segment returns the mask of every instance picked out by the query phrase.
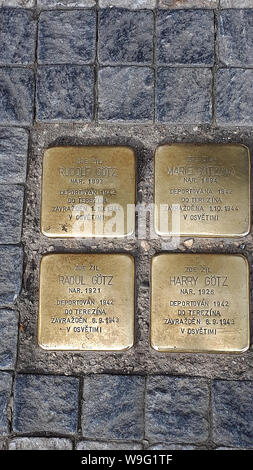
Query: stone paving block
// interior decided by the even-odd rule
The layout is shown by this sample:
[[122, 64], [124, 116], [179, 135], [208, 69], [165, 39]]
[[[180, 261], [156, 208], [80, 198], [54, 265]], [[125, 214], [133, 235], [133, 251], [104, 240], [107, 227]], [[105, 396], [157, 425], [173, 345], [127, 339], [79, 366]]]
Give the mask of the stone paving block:
[[251, 10], [246, 9], [242, 10], [231, 9], [221, 11], [219, 18], [218, 34], [219, 48], [219, 59], [222, 64], [230, 66], [248, 67], [253, 65], [253, 9]]
[[11, 370], [15, 369], [17, 350], [18, 331], [19, 317], [18, 312], [10, 310], [0, 310], [0, 339], [1, 337], [0, 346], [0, 369]]
[[73, 450], [73, 445], [71, 440], [63, 438], [54, 438], [26, 437], [21, 438], [15, 438], [11, 439], [9, 443], [8, 450]]
[[10, 399], [12, 384], [12, 375], [6, 372], [0, 372], [0, 435], [7, 435], [9, 430], [8, 413], [8, 408]]
[[33, 118], [33, 114], [34, 74], [32, 70], [23, 68], [0, 67], [0, 124], [13, 124], [28, 125], [32, 123]]
[[208, 423], [209, 391], [205, 379], [162, 376], [148, 377], [147, 386], [146, 411], [146, 438], [152, 442], [167, 441], [178, 443], [184, 442], [193, 444], [203, 442], [208, 438]]
[[86, 450], [84, 451], [93, 450], [142, 450], [143, 448], [142, 444], [135, 443], [113, 442], [109, 442], [87, 441], [82, 441], [77, 444], [76, 449], [79, 450]]
[[118, 121], [132, 121], [137, 122], [152, 121], [153, 117], [153, 96], [154, 76], [153, 69], [146, 67], [106, 67], [99, 70], [98, 91], [99, 100], [98, 111], [99, 120]]
[[12, 305], [15, 301], [19, 294], [21, 287], [22, 282], [23, 264], [23, 252], [20, 247], [12, 246], [6, 246], [2, 245], [0, 248], [0, 307], [4, 307]]
[[23, 213], [24, 189], [23, 187], [15, 185], [5, 186], [7, 185], [0, 185], [0, 244], [18, 244], [21, 240]]
[[82, 417], [82, 429], [83, 437], [108, 440], [113, 439], [125, 439], [141, 440], [143, 437], [143, 418], [144, 396], [144, 390], [145, 378], [138, 376], [106, 375], [96, 375], [94, 376], [84, 377], [83, 402]]
[[216, 113], [217, 123], [224, 125], [234, 125], [245, 126], [253, 124], [253, 69], [231, 68], [233, 69], [222, 69], [218, 70], [217, 79], [217, 98]]
[[19, 64], [24, 65], [33, 63], [35, 56], [36, 30], [36, 23], [33, 17], [33, 12], [24, 9], [2, 8], [0, 11], [0, 22], [1, 26], [0, 33], [0, 65], [4, 65]]
[[89, 121], [93, 118], [94, 95], [93, 97], [94, 77], [94, 72], [93, 67], [89, 66], [71, 65], [58, 65], [54, 66], [40, 66], [38, 69], [37, 94], [37, 120], [45, 122], [72, 121]]
[[6, 446], [6, 444], [4, 440], [0, 440], [0, 450], [5, 450]]
[[212, 86], [212, 74], [210, 69], [198, 68], [162, 68], [158, 68], [156, 88], [156, 121], [172, 123], [197, 124], [206, 123], [210, 123], [212, 116], [212, 102], [211, 98]]
[[0, 7], [14, 7], [29, 8], [33, 8], [35, 5], [35, 0], [0, 0]]
[[123, 8], [127, 8], [132, 10], [145, 9], [152, 9], [156, 7], [156, 0], [104, 0], [99, 0], [99, 4], [100, 8], [114, 7]]
[[171, 11], [159, 10], [157, 18], [157, 62], [160, 64], [185, 65], [208, 65], [212, 66], [214, 61], [214, 16], [212, 11], [204, 10], [189, 10]]
[[96, 1], [94, 0], [37, 0], [37, 6], [39, 9], [43, 9], [60, 8], [58, 9], [65, 8], [87, 8], [92, 7], [96, 5]]
[[174, 444], [166, 443], [158, 443], [148, 447], [148, 449], [153, 450], [195, 450], [196, 448], [195, 446], [187, 445]]
[[68, 11], [45, 11], [40, 14], [38, 38], [38, 62], [41, 64], [58, 64], [63, 63], [82, 64], [94, 62], [95, 56], [96, 26], [96, 18], [94, 10], [76, 10]]
[[183, 9], [190, 8], [214, 8], [218, 7], [218, 0], [158, 0], [158, 7], [161, 8], [180, 9], [185, 8]]
[[237, 448], [253, 448], [253, 397], [252, 393], [253, 385], [253, 381], [224, 381], [216, 380], [213, 384], [212, 392], [213, 436], [214, 443], [224, 446], [233, 446]]
[[134, 11], [114, 9], [102, 9], [99, 14], [99, 33], [98, 56], [99, 62], [106, 65], [115, 64], [152, 64], [153, 56], [153, 13], [150, 11]]
[[53, 432], [57, 434], [74, 434], [77, 430], [78, 408], [79, 380], [75, 377], [32, 375], [25, 375], [21, 374], [16, 377], [14, 396], [14, 412], [13, 427], [15, 432], [19, 433], [34, 432]]
[[28, 148], [28, 138], [29, 136], [27, 130], [7, 127], [2, 127], [0, 130], [0, 184], [5, 183], [13, 184], [18, 183], [25, 183], [26, 179], [27, 160]]
[[220, 0], [220, 7], [223, 8], [253, 8], [253, 5], [252, 0]]

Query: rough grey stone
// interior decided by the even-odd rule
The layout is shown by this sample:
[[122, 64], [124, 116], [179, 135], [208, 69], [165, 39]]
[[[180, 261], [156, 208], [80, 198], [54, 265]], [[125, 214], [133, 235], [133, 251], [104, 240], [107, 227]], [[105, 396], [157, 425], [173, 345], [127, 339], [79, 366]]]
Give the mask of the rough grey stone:
[[94, 376], [84, 377], [83, 401], [82, 418], [82, 429], [83, 437], [108, 440], [113, 439], [130, 439], [139, 440], [143, 438], [143, 417], [144, 395], [144, 378], [139, 376], [107, 375]]
[[146, 438], [152, 442], [165, 441], [192, 443], [204, 442], [208, 437], [208, 423], [209, 391], [205, 379], [176, 377], [157, 376], [155, 377], [148, 377], [147, 381], [146, 418]]
[[6, 442], [4, 440], [0, 440], [0, 450], [5, 450], [6, 446]]
[[95, 10], [73, 10], [71, 11], [49, 11], [41, 13], [39, 22], [38, 61], [41, 64], [58, 64], [62, 63], [77, 64], [85, 64], [93, 62], [95, 58], [96, 24]]
[[212, 74], [210, 69], [198, 68], [158, 68], [156, 88], [156, 121], [174, 123], [194, 124], [209, 123], [212, 117], [212, 105], [211, 101], [212, 79]]
[[143, 122], [148, 121], [152, 121], [153, 117], [153, 92], [154, 78], [153, 69], [146, 67], [106, 67], [99, 70], [98, 91], [99, 100], [98, 109], [98, 115], [100, 120], [117, 121], [139, 121]]
[[18, 433], [33, 432], [52, 432], [64, 434], [70, 434], [75, 433], [77, 429], [78, 407], [79, 379], [73, 377], [32, 375], [25, 375], [21, 374], [16, 377], [14, 396], [14, 414], [13, 425], [14, 431]]
[[220, 0], [220, 4], [221, 8], [252, 8], [253, 6], [252, 0]]
[[253, 69], [247, 69], [237, 68], [227, 69], [218, 69], [217, 82], [217, 96], [216, 115], [217, 123], [223, 125], [234, 125], [243, 126], [252, 125], [253, 121]]
[[0, 369], [11, 370], [15, 369], [17, 350], [18, 328], [19, 319], [19, 315], [16, 311], [8, 310], [0, 310], [0, 339], [1, 337], [0, 346]]
[[21, 438], [14, 438], [9, 441], [8, 449], [11, 450], [73, 450], [73, 445], [71, 440], [63, 438], [54, 438], [26, 437]]
[[76, 449], [79, 450], [86, 450], [84, 451], [93, 450], [142, 450], [143, 446], [142, 445], [137, 443], [115, 442], [109, 442], [87, 441], [82, 441], [77, 444]]
[[148, 447], [148, 449], [153, 450], [195, 450], [196, 448], [195, 446], [187, 445], [164, 443], [158, 443]]
[[240, 10], [233, 9], [229, 10], [222, 10], [219, 16], [218, 38], [219, 42], [219, 56], [220, 60], [224, 65], [244, 67], [253, 66], [253, 10]]
[[99, 13], [99, 32], [98, 55], [99, 62], [106, 65], [115, 64], [151, 64], [153, 59], [153, 13], [150, 11], [134, 11], [114, 9], [102, 9]]
[[0, 22], [1, 26], [0, 33], [0, 65], [23, 64], [31, 64], [34, 62], [35, 54], [36, 30], [36, 23], [33, 17], [33, 12], [24, 9], [2, 8], [0, 11]]
[[214, 59], [214, 16], [212, 11], [206, 10], [189, 10], [171, 11], [159, 10], [157, 18], [157, 60], [159, 64], [186, 65], [186, 64], [199, 65], [213, 65]]
[[95, 0], [37, 0], [37, 6], [39, 9], [64, 8], [81, 8], [92, 7], [96, 5], [96, 4]]
[[183, 9], [190, 8], [214, 8], [218, 6], [218, 0], [158, 0], [158, 6], [161, 8], [180, 9], [185, 8]]
[[233, 446], [239, 448], [253, 448], [253, 397], [252, 392], [253, 382], [249, 381], [218, 381], [214, 381], [212, 392], [213, 420], [213, 438], [215, 443], [224, 446]]
[[34, 74], [32, 70], [23, 68], [0, 67], [0, 123], [5, 124], [13, 124], [28, 125], [32, 123], [33, 118], [33, 114]]
[[18, 183], [25, 183], [26, 179], [27, 160], [28, 146], [28, 133], [26, 130], [22, 129], [6, 127], [2, 127], [0, 130], [0, 184], [5, 183], [13, 184]]
[[0, 372], [0, 435], [7, 435], [9, 430], [8, 413], [8, 408], [10, 399], [12, 384], [12, 375], [6, 372]]
[[23, 212], [24, 188], [20, 186], [14, 185], [7, 186], [5, 185], [0, 185], [0, 244], [18, 244], [21, 239]]
[[93, 115], [93, 102], [94, 72], [92, 66], [70, 65], [64, 65], [55, 66], [40, 66], [38, 69], [37, 94], [37, 120], [45, 122], [64, 121], [88, 121], [92, 119]]
[[99, 0], [99, 5], [101, 8], [114, 7], [122, 8], [126, 8], [134, 10], [141, 9], [152, 9], [156, 7], [156, 0], [104, 0]]
[[0, 0], [0, 7], [14, 7], [29, 8], [33, 8], [35, 5], [35, 0]]
[[20, 292], [22, 282], [23, 262], [23, 252], [20, 247], [12, 246], [0, 246], [0, 307], [11, 306], [9, 305], [13, 304]]

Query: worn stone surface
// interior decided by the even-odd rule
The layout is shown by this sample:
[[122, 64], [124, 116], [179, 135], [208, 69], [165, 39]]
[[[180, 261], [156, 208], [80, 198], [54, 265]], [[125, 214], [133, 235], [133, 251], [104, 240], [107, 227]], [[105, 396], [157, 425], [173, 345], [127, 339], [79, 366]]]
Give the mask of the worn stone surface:
[[157, 377], [148, 377], [147, 381], [146, 416], [146, 438], [154, 442], [161, 441], [198, 443], [206, 441], [208, 437], [208, 422], [209, 392], [207, 382], [202, 379], [177, 377], [155, 376]]
[[85, 64], [93, 62], [95, 58], [96, 22], [95, 10], [73, 10], [71, 11], [47, 11], [40, 14], [38, 38], [38, 62], [41, 64], [58, 64], [62, 63], [77, 64]]
[[161, 8], [182, 9], [183, 8], [214, 8], [218, 6], [218, 0], [158, 0], [158, 6]]
[[221, 8], [251, 8], [253, 7], [252, 0], [220, 0], [220, 4]]
[[212, 74], [210, 69], [198, 68], [158, 68], [157, 78], [156, 101], [156, 121], [174, 123], [196, 124], [209, 123], [212, 117], [211, 92], [212, 84]]
[[225, 65], [232, 66], [245, 67], [253, 65], [253, 9], [251, 10], [243, 9], [245, 10], [230, 9], [232, 10], [224, 10], [220, 13], [218, 30], [219, 34], [219, 58], [221, 63]]
[[36, 437], [24, 437], [20, 438], [14, 438], [9, 441], [8, 450], [73, 450], [73, 445], [70, 439], [60, 438], [50, 438], [42, 437], [44, 438]]
[[32, 123], [33, 117], [33, 112], [34, 74], [31, 69], [20, 68], [0, 67], [0, 123], [5, 124], [13, 124], [28, 125]]
[[216, 117], [217, 123], [220, 125], [236, 125], [243, 126], [252, 125], [253, 121], [253, 69], [245, 69], [237, 68], [227, 69], [223, 68], [218, 70], [217, 79], [217, 94]]
[[78, 402], [79, 384], [79, 380], [73, 377], [33, 375], [21, 375], [16, 376], [14, 395], [14, 407], [13, 428], [15, 432], [19, 433], [34, 432], [54, 432], [57, 434], [71, 434], [77, 431]]
[[148, 449], [153, 450], [196, 450], [196, 447], [194, 446], [189, 445], [185, 445], [165, 443], [158, 443], [148, 447]]
[[186, 64], [199, 65], [207, 65], [212, 66], [214, 59], [214, 17], [213, 12], [206, 10], [189, 10], [171, 11], [159, 10], [157, 18], [157, 60], [158, 64], [186, 65]]
[[33, 13], [30, 11], [22, 9], [4, 8], [0, 10], [0, 22], [1, 26], [0, 33], [0, 65], [21, 64], [31, 64], [34, 62], [35, 54], [36, 30], [36, 23], [33, 17]]
[[153, 59], [153, 13], [150, 11], [135, 11], [111, 9], [105, 9], [100, 11], [99, 16], [99, 32], [98, 55], [99, 62], [106, 65], [115, 64], [151, 64]]
[[96, 5], [96, 4], [95, 0], [37, 0], [37, 6], [39, 9], [43, 9], [60, 8], [58, 9], [65, 8], [81, 8], [92, 7]]
[[2, 245], [0, 248], [0, 307], [11, 306], [17, 298], [20, 291], [22, 282], [23, 264], [23, 252], [20, 247], [12, 246], [6, 246]]
[[0, 7], [14, 7], [29, 8], [33, 8], [35, 5], [35, 0], [0, 0]]
[[98, 439], [128, 439], [141, 440], [143, 437], [143, 414], [144, 392], [145, 379], [139, 376], [105, 375], [99, 375], [95, 376], [86, 376], [83, 380], [83, 397], [82, 420], [82, 432], [84, 437]]
[[102, 8], [111, 7], [126, 8], [134, 10], [143, 9], [151, 9], [156, 7], [156, 0], [105, 0], [99, 0], [99, 6]]
[[13, 184], [18, 183], [25, 183], [26, 179], [27, 160], [28, 146], [28, 133], [26, 130], [22, 129], [6, 127], [1, 127], [0, 130], [0, 184], [5, 183]]
[[213, 434], [213, 439], [215, 443], [224, 446], [233, 446], [239, 448], [253, 448], [253, 402], [252, 389], [253, 383], [250, 381], [214, 381], [212, 392]]
[[8, 186], [4, 185], [0, 185], [0, 244], [17, 244], [21, 241], [21, 237], [23, 213], [24, 188], [16, 185], [12, 185]]
[[142, 444], [139, 444], [134, 442], [130, 443], [124, 442], [112, 442], [106, 441], [108, 442], [90, 441], [82, 441], [77, 444], [76, 449], [77, 450], [86, 450], [84, 451], [92, 450], [142, 450], [143, 448]]
[[145, 122], [153, 120], [153, 90], [154, 78], [153, 69], [146, 67], [106, 67], [99, 70], [98, 91], [99, 100], [98, 105], [98, 116], [100, 120], [115, 121], [137, 121]]
[[0, 346], [0, 369], [5, 370], [11, 370], [15, 369], [16, 360], [17, 352], [18, 328], [19, 318], [18, 312], [10, 310], [0, 310], [0, 339], [1, 337]]
[[9, 425], [8, 410], [11, 392], [12, 382], [12, 375], [6, 372], [0, 372], [0, 435], [7, 435], [9, 430]]
[[46, 122], [63, 121], [88, 121], [92, 119], [93, 115], [93, 97], [94, 75], [93, 68], [89, 66], [70, 65], [44, 66], [39, 67], [38, 71], [37, 92], [37, 120]]

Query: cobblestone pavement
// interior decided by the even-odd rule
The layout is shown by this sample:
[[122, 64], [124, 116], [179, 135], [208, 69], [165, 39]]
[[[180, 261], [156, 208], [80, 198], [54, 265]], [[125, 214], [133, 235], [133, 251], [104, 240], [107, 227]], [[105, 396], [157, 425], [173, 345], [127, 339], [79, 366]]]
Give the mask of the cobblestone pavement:
[[[150, 261], [154, 254], [168, 249], [168, 240], [56, 240], [48, 239], [40, 234], [40, 199], [42, 154], [49, 145], [126, 144], [134, 148], [137, 158], [137, 194], [139, 202], [152, 202], [154, 148], [160, 143], [179, 142], [241, 142], [253, 148], [253, 0], [27, 0], [1, 0], [0, 5], [0, 363], [0, 448], [5, 449], [187, 449], [253, 449], [253, 349], [240, 355], [160, 354], [149, 347], [149, 283]], [[125, 353], [47, 352], [37, 346], [38, 270], [42, 254], [64, 252], [128, 252], [136, 257], [136, 345]], [[252, 234], [240, 239], [183, 239], [177, 251], [186, 252], [243, 253], [252, 265]]]

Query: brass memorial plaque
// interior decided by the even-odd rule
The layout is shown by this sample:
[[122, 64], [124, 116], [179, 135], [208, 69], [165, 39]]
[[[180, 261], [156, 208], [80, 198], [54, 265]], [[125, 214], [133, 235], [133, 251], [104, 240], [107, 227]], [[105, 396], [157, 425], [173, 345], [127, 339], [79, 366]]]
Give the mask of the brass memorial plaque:
[[38, 342], [43, 349], [54, 350], [90, 350], [123, 351], [133, 346], [134, 340], [134, 259], [131, 255], [119, 254], [51, 254], [43, 257], [41, 262], [40, 277], [40, 292], [38, 330]]
[[128, 147], [104, 146], [84, 146], [82, 147], [57, 147], [46, 150], [44, 155], [43, 162], [42, 202], [41, 211], [41, 232], [48, 237], [120, 237], [133, 234], [135, 232], [135, 155], [133, 150]]
[[249, 269], [247, 259], [240, 255], [206, 254], [162, 254], [152, 258], [151, 344], [152, 347], [158, 351], [165, 352], [217, 352], [232, 353], [243, 352], [249, 348]]
[[251, 220], [250, 197], [250, 157], [248, 148], [243, 145], [233, 144], [176, 144], [159, 146], [155, 152], [155, 232], [162, 236], [170, 236], [172, 231], [175, 235], [184, 236], [229, 237], [239, 237], [247, 235], [250, 230]]

